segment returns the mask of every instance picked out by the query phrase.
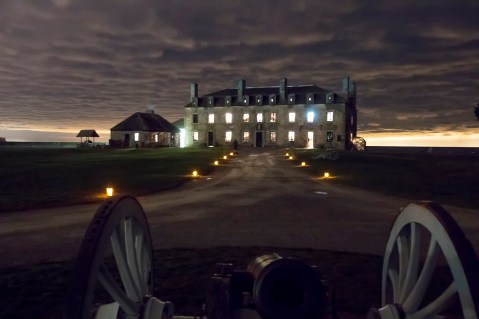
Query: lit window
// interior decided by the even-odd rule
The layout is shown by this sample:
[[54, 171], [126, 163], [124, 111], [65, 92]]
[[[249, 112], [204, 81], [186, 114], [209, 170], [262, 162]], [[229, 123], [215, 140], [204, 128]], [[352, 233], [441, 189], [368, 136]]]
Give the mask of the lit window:
[[231, 142], [232, 138], [232, 131], [226, 131], [225, 140], [225, 142]]
[[208, 117], [208, 123], [214, 123], [214, 114], [209, 114]]
[[271, 102], [274, 102], [274, 98], [271, 98]]
[[137, 142], [139, 141], [139, 134], [140, 133], [136, 132], [134, 134], [134, 141]]
[[249, 142], [249, 133], [248, 131], [244, 131], [243, 134], [243, 142]]
[[196, 131], [194, 131], [193, 134], [193, 141], [198, 141], [199, 137], [199, 133]]
[[294, 123], [295, 121], [295, 112], [290, 112], [289, 115], [289, 121], [290, 123]]
[[307, 113], [307, 121], [308, 123], [312, 123], [314, 120], [314, 112], [311, 111]]
[[263, 113], [257, 113], [256, 120], [258, 123], [262, 123], [263, 121]]
[[331, 131], [327, 131], [326, 136], [327, 143], [328, 142], [333, 142], [334, 137], [334, 133]]
[[311, 96], [309, 97], [308, 98], [308, 102], [312, 102], [313, 100]]
[[249, 122], [249, 113], [244, 113], [243, 116], [243, 122]]
[[293, 131], [289, 131], [288, 134], [288, 140], [291, 142], [295, 140], [295, 132]]
[[276, 143], [276, 133], [275, 131], [271, 131], [270, 134], [270, 140], [272, 143]]
[[226, 113], [225, 116], [226, 123], [228, 123], [228, 124], [232, 123], [232, 113]]
[[333, 111], [328, 111], [327, 114], [327, 119], [325, 119], [329, 122], [332, 122], [333, 120]]
[[260, 103], [261, 101], [261, 99], [259, 97], [257, 100], [257, 103]]
[[274, 112], [270, 113], [270, 122], [276, 122], [276, 114], [277, 113]]
[[198, 114], [196, 113], [193, 114], [193, 119], [192, 120], [194, 124], [198, 123]]
[[154, 135], [155, 144], [156, 143], [158, 143], [159, 139], [159, 134], [158, 133]]
[[291, 96], [289, 100], [291, 102], [293, 102], [293, 98]]

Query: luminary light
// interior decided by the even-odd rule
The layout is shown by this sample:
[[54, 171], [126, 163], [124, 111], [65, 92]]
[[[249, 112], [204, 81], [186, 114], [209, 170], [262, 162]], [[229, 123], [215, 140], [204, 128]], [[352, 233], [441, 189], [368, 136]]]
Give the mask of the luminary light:
[[197, 177], [198, 175], [198, 173], [195, 169], [192, 174], [193, 177]]
[[107, 197], [112, 197], [114, 193], [114, 191], [113, 187], [107, 187], [106, 189], [106, 193]]
[[226, 154], [225, 156], [224, 154], [223, 159], [226, 160], [227, 158]]
[[292, 160], [293, 158], [293, 156], [289, 156], [289, 160]]
[[325, 172], [324, 175], [325, 178], [329, 178], [330, 176], [329, 172]]
[[231, 151], [229, 155], [232, 156], [235, 154], [232, 152]]
[[306, 166], [306, 162], [301, 162], [301, 166]]
[[214, 161], [214, 165], [217, 166], [219, 165], [219, 163], [216, 159], [216, 161]]
[[290, 156], [289, 153], [286, 153], [285, 156], [288, 156], [286, 157]]

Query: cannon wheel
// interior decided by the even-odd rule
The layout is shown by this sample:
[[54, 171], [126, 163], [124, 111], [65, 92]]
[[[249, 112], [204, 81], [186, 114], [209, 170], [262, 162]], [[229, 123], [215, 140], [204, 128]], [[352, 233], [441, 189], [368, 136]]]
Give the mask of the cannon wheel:
[[[448, 212], [439, 205], [432, 202], [411, 203], [402, 210], [396, 219], [391, 229], [385, 252], [382, 273], [382, 287], [381, 291], [383, 308], [372, 312], [373, 317], [385, 319], [410, 318], [418, 319], [423, 318], [440, 318], [442, 313], [458, 298], [464, 318], [478, 318], [479, 296], [479, 263], [473, 248], [458, 225]], [[451, 281], [443, 291], [431, 301], [425, 299], [426, 292], [433, 280], [434, 271], [440, 259], [449, 269], [451, 276]], [[420, 261], [424, 255], [424, 262]]]
[[[134, 317], [144, 312], [145, 302], [153, 292], [153, 258], [151, 237], [149, 227], [142, 207], [133, 196], [118, 196], [105, 201], [99, 208], [88, 228], [80, 248], [73, 274], [72, 285], [66, 301], [65, 318], [72, 319], [103, 318], [117, 318], [117, 313], [122, 313], [128, 317]], [[95, 300], [94, 291], [99, 282], [113, 299], [113, 303], [98, 306], [94, 304]], [[121, 280], [116, 279], [105, 264], [105, 254], [107, 250], [112, 251]]]

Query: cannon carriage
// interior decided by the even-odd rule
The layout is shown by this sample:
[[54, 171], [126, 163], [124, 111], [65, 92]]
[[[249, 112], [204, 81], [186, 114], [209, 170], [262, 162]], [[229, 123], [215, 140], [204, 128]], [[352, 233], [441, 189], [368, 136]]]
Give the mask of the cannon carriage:
[[[448, 308], [455, 304], [456, 311], [452, 313], [452, 317], [478, 318], [479, 308], [479, 262], [472, 246], [456, 222], [440, 205], [430, 202], [410, 203], [401, 209], [391, 227], [385, 250], [381, 278], [381, 308], [371, 308], [368, 314], [369, 319], [404, 319], [443, 318], [449, 315]], [[151, 235], [145, 214], [139, 202], [133, 196], [116, 196], [105, 201], [98, 209], [86, 232], [78, 256], [64, 312], [64, 319], [111, 319], [118, 318], [171, 319], [194, 319], [176, 314], [172, 303], [153, 296], [154, 273]], [[331, 291], [326, 279], [321, 277], [321, 269], [297, 259], [271, 254], [256, 257], [245, 270], [240, 270], [231, 264], [219, 263], [212, 274], [206, 300], [205, 319], [315, 319], [336, 317]], [[428, 295], [429, 288], [434, 279], [435, 270], [438, 265], [446, 268], [449, 273], [449, 281], [439, 295], [432, 296]], [[97, 293], [99, 286], [110, 296], [111, 302], [102, 302]], [[110, 254], [113, 262], [105, 262]]]

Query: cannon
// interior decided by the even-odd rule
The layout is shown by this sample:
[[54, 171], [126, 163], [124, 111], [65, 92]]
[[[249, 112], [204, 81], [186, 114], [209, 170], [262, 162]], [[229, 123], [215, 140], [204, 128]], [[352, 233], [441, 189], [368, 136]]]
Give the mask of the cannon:
[[[402, 208], [391, 227], [384, 254], [381, 278], [381, 308], [370, 308], [367, 319], [412, 319], [441, 318], [449, 306], [455, 302], [459, 305], [462, 317], [469, 319], [478, 318], [479, 308], [479, 262], [472, 246], [456, 222], [440, 205], [432, 202], [416, 202]], [[109, 198], [99, 207], [84, 236], [77, 259], [63, 315], [64, 319], [104, 319], [127, 318], [160, 319], [180, 319], [195, 318], [176, 315], [172, 303], [153, 296], [153, 252], [150, 230], [142, 207], [135, 197], [126, 195]], [[284, 258], [275, 254], [257, 256], [245, 270], [236, 270], [232, 264], [218, 263], [211, 277], [208, 293], [206, 314], [209, 319], [318, 319], [335, 316], [331, 305], [328, 285], [317, 268], [294, 258]], [[445, 266], [450, 274], [450, 281], [440, 294], [431, 298], [426, 296], [437, 265]], [[98, 286], [103, 287], [113, 301], [105, 302], [97, 299]], [[109, 254], [113, 256], [111, 262], [107, 262]]]

